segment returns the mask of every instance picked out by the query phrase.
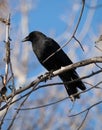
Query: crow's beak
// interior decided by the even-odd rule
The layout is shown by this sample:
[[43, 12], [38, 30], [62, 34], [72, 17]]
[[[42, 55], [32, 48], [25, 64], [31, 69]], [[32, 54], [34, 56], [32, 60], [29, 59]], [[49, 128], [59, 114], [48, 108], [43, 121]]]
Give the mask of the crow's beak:
[[25, 37], [22, 41], [23, 42], [29, 41], [29, 36]]

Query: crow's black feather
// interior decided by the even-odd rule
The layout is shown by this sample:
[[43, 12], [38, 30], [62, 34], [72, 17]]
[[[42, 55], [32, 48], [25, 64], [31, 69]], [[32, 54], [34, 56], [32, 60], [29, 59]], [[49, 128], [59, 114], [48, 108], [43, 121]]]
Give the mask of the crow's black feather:
[[[62, 67], [72, 64], [72, 62], [62, 49], [56, 53], [54, 52], [60, 48], [59, 44], [54, 40], [53, 39], [48, 37], [42, 33], [38, 31], [34, 31], [30, 33], [23, 41], [23, 42], [27, 41], [31, 41], [33, 50], [37, 57], [39, 61], [48, 71], [52, 71], [52, 70], [54, 71], [61, 68]], [[73, 96], [73, 94], [77, 93], [78, 91], [77, 87], [78, 88], [82, 89], [80, 90], [85, 90], [86, 88], [82, 81], [80, 80], [72, 84], [66, 85], [68, 84], [64, 84], [65, 87], [69, 96], [71, 97], [71, 100], [75, 100], [76, 98], [80, 98], [80, 96], [78, 95]], [[74, 80], [79, 78], [79, 77], [76, 71], [74, 70], [76, 69], [72, 69], [68, 71], [61, 74], [59, 74], [59, 76], [63, 82], [73, 81]], [[55, 54], [47, 60], [45, 59], [47, 58], [52, 54], [54, 53], [55, 53]], [[45, 63], [44, 61], [45, 60]]]

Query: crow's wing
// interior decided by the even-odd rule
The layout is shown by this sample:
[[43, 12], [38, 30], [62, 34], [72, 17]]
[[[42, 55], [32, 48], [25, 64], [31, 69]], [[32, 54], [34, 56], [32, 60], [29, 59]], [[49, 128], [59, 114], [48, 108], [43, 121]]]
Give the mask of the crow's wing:
[[[49, 57], [52, 53], [56, 53], [50, 58], [49, 59], [47, 63], [47, 67], [46, 64], [45, 63], [45, 68], [49, 68], [48, 67], [51, 68], [47, 70], [49, 70], [53, 69], [52, 70], [60, 69], [61, 67], [69, 65], [73, 63], [61, 48], [60, 51], [56, 52], [60, 47], [57, 42], [50, 38], [47, 38], [45, 42], [45, 43], [47, 47], [47, 51], [49, 52]], [[60, 78], [64, 81], [71, 81], [79, 78], [79, 76], [75, 70], [76, 69], [72, 69], [64, 73], [59, 75]], [[81, 90], [85, 90], [86, 87], [85, 86], [81, 80], [78, 80], [80, 81], [76, 82], [75, 86], [81, 89]]]

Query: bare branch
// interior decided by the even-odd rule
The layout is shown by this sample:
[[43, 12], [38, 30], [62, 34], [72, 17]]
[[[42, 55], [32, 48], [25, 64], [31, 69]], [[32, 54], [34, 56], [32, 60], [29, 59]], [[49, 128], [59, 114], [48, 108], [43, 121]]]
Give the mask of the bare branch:
[[102, 63], [102, 57], [100, 56], [101, 57], [96, 57], [85, 60], [83, 60], [83, 61], [72, 64], [65, 67], [63, 67], [60, 69], [53, 72], [54, 76], [55, 76], [69, 70], [69, 69], [81, 67], [89, 64], [96, 63]]
[[99, 101], [96, 103], [87, 108], [80, 112], [76, 114], [71, 115], [68, 117], [71, 117], [79, 115], [87, 111], [88, 111], [94, 107], [102, 103], [102, 99], [101, 101]]
[[82, 121], [82, 122], [77, 130], [81, 130], [80, 129], [84, 123], [88, 115], [89, 111], [88, 109], [83, 120]]
[[[57, 101], [51, 102], [53, 103], [45, 104], [38, 106], [30, 108], [24, 108], [18, 110], [20, 110], [30, 110], [37, 109], [50, 106], [53, 105], [54, 105], [67, 99], [71, 97], [69, 96], [70, 97], [66, 97], [62, 99], [60, 99]], [[87, 92], [95, 88], [99, 88], [98, 85], [102, 84], [102, 81], [98, 83], [94, 86], [90, 84], [92, 87], [88, 89], [87, 89], [84, 91], [83, 91], [77, 93], [72, 95], [74, 96]], [[73, 102], [73, 105], [71, 109], [70, 108], [70, 112], [73, 108], [74, 104]], [[17, 110], [19, 109], [15, 108]], [[88, 82], [87, 84], [89, 84]], [[86, 82], [85, 81], [85, 83], [86, 83]], [[43, 87], [44, 87], [44, 86], [43, 85]], [[39, 86], [39, 88], [40, 88], [40, 87]], [[37, 87], [37, 89], [38, 89], [38, 88]], [[70, 117], [70, 116], [69, 115], [69, 117]]]
[[[0, 104], [3, 104], [0, 106], [0, 110], [2, 113], [5, 108], [5, 112], [2, 115], [0, 123], [0, 129], [3, 129], [4, 126], [3, 126], [6, 121], [6, 117], [9, 115], [9, 111], [12, 104], [17, 103], [15, 102], [19, 103], [19, 105], [12, 114], [13, 118], [6, 123], [8, 123], [7, 130], [9, 130], [13, 129], [12, 127], [16, 121], [17, 117], [20, 112], [20, 110], [31, 110], [40, 109], [42, 113], [46, 115], [46, 112], [44, 113], [45, 110], [40, 108], [42, 108], [49, 107], [53, 105], [53, 113], [56, 109], [54, 108], [57, 108], [57, 104], [65, 100], [70, 98], [69, 96], [67, 97], [57, 99], [53, 102], [46, 102], [50, 100], [44, 100], [44, 104], [43, 102], [39, 102], [37, 101], [39, 105], [27, 108], [29, 106], [23, 107], [23, 106], [28, 99], [29, 102], [28, 98], [36, 91], [42, 88], [45, 88], [53, 86], [67, 84], [67, 85], [72, 84], [80, 80], [86, 79], [83, 83], [88, 86], [86, 90], [84, 91], [79, 92], [73, 95], [74, 96], [78, 94], [79, 95], [84, 95], [84, 93], [95, 90], [100, 89], [98, 90], [102, 90], [102, 81], [98, 79], [97, 84], [91, 83], [90, 81], [91, 77], [102, 73], [102, 68], [100, 64], [99, 65], [96, 63], [102, 63], [102, 56], [95, 57], [78, 62], [67, 66], [63, 66], [59, 69], [55, 71], [54, 71], [52, 75], [51, 76], [49, 71], [41, 76], [37, 77], [31, 82], [27, 85], [24, 86], [26, 87], [15, 86], [15, 76], [14, 76], [12, 64], [11, 59], [11, 52], [10, 29], [10, 15], [9, 18], [5, 19], [4, 18], [0, 18], [0, 22], [6, 25], [6, 31], [5, 50], [5, 68], [4, 66], [5, 72], [3, 76], [1, 73], [0, 78], [1, 78], [1, 82], [0, 82], [2, 87], [0, 91]], [[76, 69], [80, 67], [83, 67], [84, 70], [84, 66], [91, 65], [89, 64], [97, 65], [93, 67], [96, 67], [94, 72], [93, 70], [90, 74], [89, 74], [72, 81], [68, 82], [59, 82], [42, 84], [41, 82], [44, 82], [50, 80], [54, 77], [72, 69]], [[80, 13], [77, 19], [78, 19], [77, 24], [76, 22], [75, 28], [69, 40], [63, 45], [55, 52], [46, 59], [42, 62], [44, 62], [53, 56], [69, 43], [72, 40], [76, 41], [80, 46], [83, 51], [84, 51], [84, 49], [81, 42], [80, 41], [77, 36], [77, 32], [83, 15], [85, 4], [86, 6], [86, 2], [85, 0], [81, 0], [82, 4], [81, 8]], [[81, 129], [91, 109], [97, 105], [102, 103], [102, 101], [99, 101], [88, 107], [83, 109], [84, 110], [80, 112], [69, 116], [70, 117], [76, 116], [82, 114], [82, 113], [85, 114], [83, 118], [79, 127], [74, 127], [78, 130]], [[46, 124], [51, 122], [52, 115], [48, 120], [49, 121], [44, 122], [44, 116], [40, 116], [39, 120], [34, 121], [34, 125], [39, 124], [39, 122], [43, 124], [43, 128], [48, 127]], [[95, 44], [95, 46], [98, 50], [102, 52], [102, 50], [99, 46], [98, 48], [98, 44]], [[73, 110], [74, 106], [74, 102], [73, 101], [72, 107], [69, 112], [70, 112]], [[32, 106], [35, 100], [33, 101], [30, 97], [30, 101], [32, 102]], [[56, 117], [52, 119], [54, 123]], [[98, 41], [99, 43], [102, 39], [98, 39]], [[21, 118], [23, 118], [23, 112], [21, 112], [22, 116]], [[89, 78], [89, 80], [87, 83], [87, 79], [85, 78]], [[10, 92], [7, 91], [10, 87]], [[18, 89], [16, 91], [16, 88], [20, 88]], [[71, 125], [75, 124], [76, 126], [76, 123], [74, 123]], [[6, 91], [9, 92], [6, 94]], [[78, 101], [81, 103], [81, 100]], [[99, 70], [96, 71], [96, 68], [97, 69]], [[27, 114], [27, 118], [29, 118]], [[6, 96], [7, 94], [9, 95], [7, 96]], [[43, 101], [41, 100], [39, 100], [39, 101]], [[21, 102], [17, 102], [18, 101], [19, 101]], [[69, 117], [68, 120], [70, 119]], [[64, 122], [65, 124], [65, 119]]]
[[[86, 65], [94, 63], [99, 63], [97, 62], [101, 63], [102, 61], [102, 57], [96, 57], [92, 58], [89, 59], [85, 60], [84, 60], [80, 62], [78, 62], [74, 64], [69, 65], [65, 67], [62, 67], [61, 69], [54, 71], [52, 77], [54, 77], [60, 74], [73, 68], [81, 67]], [[46, 73], [40, 77], [40, 80], [39, 78], [35, 80], [28, 85], [15, 91], [15, 95], [19, 94], [34, 86], [35, 84], [39, 82], [39, 83], [49, 79], [49, 77], [48, 79], [49, 75], [46, 75]], [[12, 94], [11, 94], [6, 98], [8, 99], [12, 97]], [[102, 72], [100, 69], [99, 71], [95, 73], [96, 74], [100, 72]], [[91, 75], [94, 75], [94, 72], [90, 75], [89, 74], [89, 78]], [[2, 98], [1, 100], [0, 98], [0, 102], [3, 102]], [[2, 110], [3, 106], [2, 108], [0, 110]]]
[[95, 46], [98, 50], [102, 52], [102, 49], [100, 48], [96, 45]]
[[84, 51], [84, 49], [79, 40], [74, 36], [73, 37], [79, 44], [83, 51]]
[[96, 62], [95, 64], [98, 68], [102, 69], [102, 67], [100, 67]]
[[[16, 118], [16, 117], [18, 114], [20, 110], [20, 109], [23, 105], [30, 95], [32, 93], [29, 93], [25, 98], [21, 104], [20, 103], [19, 108], [16, 112], [8, 128], [8, 130], [10, 130]], [[34, 85], [35, 86], [31, 89], [34, 90], [35, 89], [38, 84], [39, 84], [40, 80]]]
[[82, 0], [82, 7], [79, 18], [73, 33], [70, 39], [69, 39], [67, 43], [66, 43], [60, 48], [55, 52], [53, 53], [42, 62], [44, 63], [45, 62], [57, 53], [69, 43], [74, 37], [80, 23], [83, 13], [85, 4], [85, 0]]
[[[30, 108], [24, 108], [18, 110], [21, 110], [30, 110], [39, 109], [44, 107], [48, 107], [52, 105], [54, 105], [63, 101], [67, 99], [68, 99], [68, 97], [64, 97], [66, 98], [60, 99], [51, 103], [46, 104], [34, 107]], [[17, 110], [19, 109], [17, 108], [14, 109]]]

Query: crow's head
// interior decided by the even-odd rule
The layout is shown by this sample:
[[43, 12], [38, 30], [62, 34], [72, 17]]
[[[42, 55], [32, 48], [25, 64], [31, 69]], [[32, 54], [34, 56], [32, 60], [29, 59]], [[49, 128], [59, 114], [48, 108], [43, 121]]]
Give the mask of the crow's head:
[[22, 40], [22, 42], [31, 41], [31, 43], [34, 38], [35, 38], [34, 34], [36, 33], [32, 32]]
[[38, 31], [34, 31], [32, 32], [21, 41], [24, 42], [29, 41], [33, 42], [39, 39], [39, 38], [43, 38], [46, 37], [44, 34]]

